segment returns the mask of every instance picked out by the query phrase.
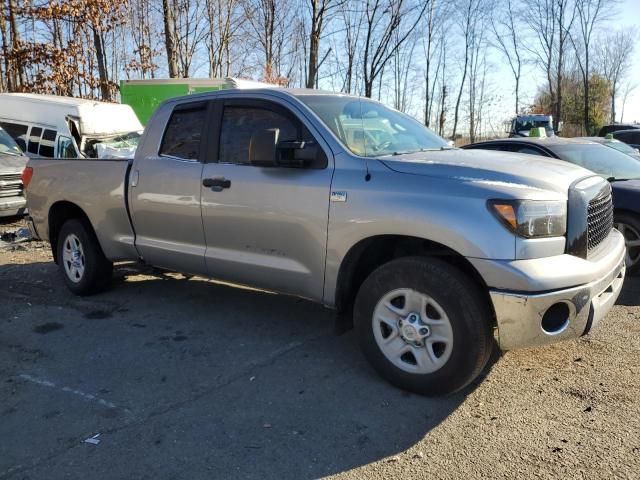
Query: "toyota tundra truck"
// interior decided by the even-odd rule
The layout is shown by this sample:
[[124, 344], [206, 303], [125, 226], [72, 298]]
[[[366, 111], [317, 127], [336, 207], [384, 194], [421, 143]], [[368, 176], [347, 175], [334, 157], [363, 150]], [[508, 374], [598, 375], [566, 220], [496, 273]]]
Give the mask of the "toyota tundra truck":
[[49, 242], [65, 283], [74, 294], [87, 295], [107, 288], [115, 261], [136, 261], [162, 268], [310, 299], [337, 311], [341, 318], [353, 318], [356, 335], [366, 358], [382, 377], [401, 388], [428, 395], [445, 395], [463, 388], [483, 371], [496, 345], [503, 350], [539, 346], [586, 335], [606, 316], [619, 295], [625, 274], [625, 241], [613, 227], [611, 189], [606, 179], [569, 163], [501, 152], [450, 149], [448, 143], [410, 117], [369, 99], [310, 90], [264, 89], [205, 93], [166, 101], [153, 113], [132, 160], [30, 159], [24, 174], [32, 234]]

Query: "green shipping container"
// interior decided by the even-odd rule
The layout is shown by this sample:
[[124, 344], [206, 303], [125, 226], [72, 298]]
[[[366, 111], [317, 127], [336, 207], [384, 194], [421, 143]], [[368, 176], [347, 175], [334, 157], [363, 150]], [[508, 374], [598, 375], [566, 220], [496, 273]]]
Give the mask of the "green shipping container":
[[261, 86], [256, 82], [238, 80], [230, 79], [162, 79], [140, 80], [121, 80], [120, 88], [121, 103], [130, 105], [137, 115], [141, 123], [145, 126], [157, 107], [164, 101], [171, 98], [192, 94], [231, 88], [240, 88], [239, 82], [250, 83], [257, 87]]

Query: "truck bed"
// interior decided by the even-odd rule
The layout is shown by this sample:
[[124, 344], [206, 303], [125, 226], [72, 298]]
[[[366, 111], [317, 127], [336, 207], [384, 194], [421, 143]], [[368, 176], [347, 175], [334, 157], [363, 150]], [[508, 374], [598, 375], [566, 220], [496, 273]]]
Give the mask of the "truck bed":
[[[112, 260], [121, 260], [136, 259], [137, 255], [134, 245], [134, 232], [130, 221], [127, 198], [128, 176], [133, 159], [29, 159], [28, 167], [33, 167], [33, 176], [29, 186], [29, 212], [36, 225], [50, 225], [45, 216], [50, 215], [53, 198], [56, 208], [71, 208], [75, 205], [84, 211], [92, 224], [105, 255]], [[37, 235], [44, 240], [50, 240], [50, 231], [36, 231]]]

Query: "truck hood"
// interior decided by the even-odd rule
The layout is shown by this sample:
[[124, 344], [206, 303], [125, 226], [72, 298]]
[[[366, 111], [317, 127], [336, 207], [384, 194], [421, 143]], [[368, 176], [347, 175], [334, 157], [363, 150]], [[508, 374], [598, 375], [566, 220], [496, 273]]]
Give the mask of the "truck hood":
[[526, 189], [534, 191], [552, 191], [566, 196], [569, 187], [575, 180], [594, 175], [592, 172], [567, 162], [540, 156], [496, 151], [451, 149], [447, 150], [424, 152], [381, 158], [382, 163], [395, 172], [406, 174], [427, 176], [469, 183], [502, 191], [514, 193], [518, 190]]
[[27, 163], [28, 159], [26, 156], [0, 155], [0, 175], [9, 174], [22, 173]]

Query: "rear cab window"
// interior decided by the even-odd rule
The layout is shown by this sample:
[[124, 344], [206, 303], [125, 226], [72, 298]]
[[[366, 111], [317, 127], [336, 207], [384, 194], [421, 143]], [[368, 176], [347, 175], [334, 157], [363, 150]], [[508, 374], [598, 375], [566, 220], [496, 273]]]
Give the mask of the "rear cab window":
[[203, 102], [199, 102], [175, 106], [167, 125], [161, 145], [159, 154], [160, 156], [189, 161], [199, 161], [201, 148], [202, 130], [206, 123], [207, 111], [207, 104]]

